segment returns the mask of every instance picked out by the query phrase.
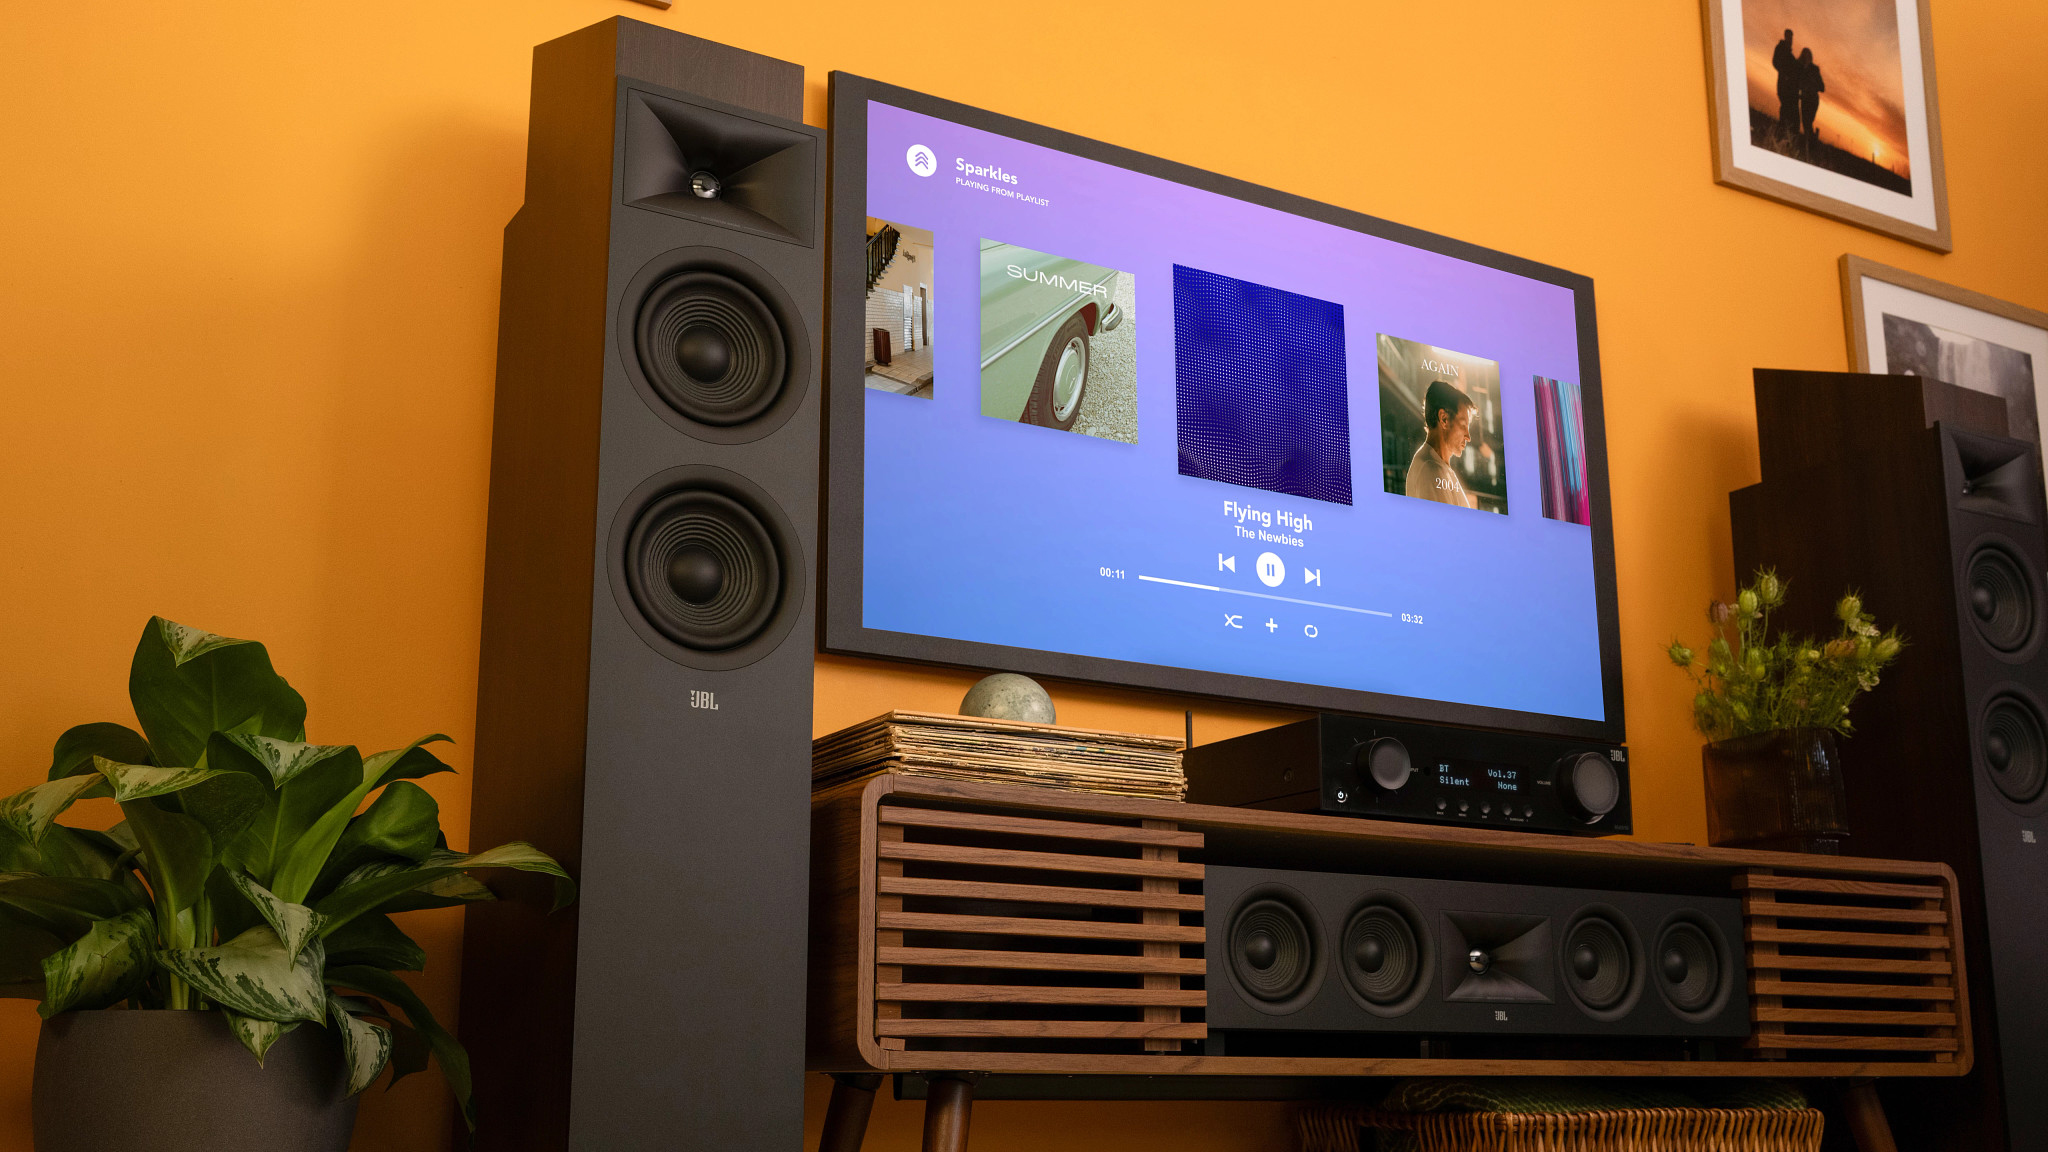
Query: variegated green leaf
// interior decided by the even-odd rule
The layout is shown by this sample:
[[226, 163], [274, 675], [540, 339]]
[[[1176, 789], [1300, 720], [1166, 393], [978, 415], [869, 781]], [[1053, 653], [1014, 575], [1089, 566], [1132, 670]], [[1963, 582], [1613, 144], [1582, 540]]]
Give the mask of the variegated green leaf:
[[[456, 873], [482, 868], [503, 867], [544, 873], [556, 877], [556, 910], [574, 900], [575, 886], [555, 859], [524, 842], [512, 842], [470, 856], [441, 850], [430, 855], [421, 865], [373, 875], [341, 886], [314, 905], [316, 911], [329, 918], [322, 932], [330, 932], [352, 917], [378, 908], [388, 901], [428, 883]], [[358, 873], [371, 873], [376, 866], [367, 866]]]
[[451, 770], [428, 750], [425, 745], [440, 742], [452, 742], [451, 738], [443, 734], [435, 733], [421, 737], [405, 747], [372, 754], [364, 759], [364, 780], [373, 784], [402, 779], [415, 779], [428, 775]]
[[18, 831], [33, 845], [39, 845], [45, 832], [53, 820], [75, 801], [91, 793], [107, 795], [108, 780], [96, 775], [80, 775], [50, 781], [33, 786], [0, 801], [0, 819]]
[[275, 932], [265, 925], [250, 929], [220, 946], [166, 951], [159, 954], [160, 963], [193, 987], [203, 997], [243, 1015], [282, 1023], [301, 1020], [318, 1023], [325, 1018], [325, 991], [320, 975], [324, 962], [324, 948], [316, 938], [293, 960]]
[[349, 1092], [352, 1096], [368, 1087], [384, 1069], [392, 1054], [392, 1034], [388, 1029], [355, 1016], [341, 998], [329, 993], [327, 997], [329, 1016], [338, 1029], [342, 1042], [345, 1063], [349, 1071]]
[[335, 932], [324, 937], [328, 964], [334, 966], [361, 964], [392, 970], [420, 971], [424, 968], [425, 954], [420, 945], [399, 929], [389, 916], [379, 913], [369, 913], [355, 917]]
[[386, 913], [462, 906], [466, 903], [497, 900], [497, 895], [480, 880], [465, 873], [456, 873], [424, 884], [390, 900], [379, 906], [379, 910]]
[[46, 779], [55, 780], [82, 773], [94, 775], [93, 758], [96, 754], [123, 763], [146, 763], [153, 759], [150, 748], [141, 734], [122, 724], [103, 722], [75, 726], [59, 736], [53, 747], [52, 764]]
[[430, 734], [401, 749], [376, 753], [364, 760], [361, 782], [338, 802], [327, 809], [283, 855], [274, 873], [272, 888], [283, 899], [302, 903], [309, 895], [336, 845], [364, 798], [388, 779], [411, 778], [448, 769], [421, 746], [427, 743], [450, 740], [443, 734]]
[[283, 901], [237, 869], [223, 869], [228, 881], [247, 898], [283, 943], [293, 959], [311, 941], [324, 921], [324, 917], [304, 906]]
[[214, 779], [231, 775], [224, 771], [192, 767], [160, 767], [151, 765], [121, 764], [96, 756], [94, 760], [95, 767], [111, 786], [113, 798], [123, 803], [174, 793]]
[[45, 995], [38, 1009], [45, 1019], [73, 1008], [103, 1008], [130, 995], [149, 974], [156, 925], [146, 911], [137, 910], [96, 922], [90, 930], [73, 943], [43, 959], [42, 967]]
[[224, 737], [249, 754], [269, 772], [273, 787], [280, 788], [295, 777], [332, 757], [352, 751], [350, 746], [321, 745], [285, 740], [249, 733], [229, 733]]
[[129, 699], [157, 764], [198, 765], [214, 732], [253, 733], [289, 740], [304, 740], [305, 701], [273, 668], [262, 644], [230, 640], [153, 617], [138, 640], [129, 676]]
[[169, 651], [176, 666], [181, 666], [202, 655], [220, 648], [252, 642], [222, 636], [157, 617], [153, 622], [157, 625], [162, 642]]
[[466, 1051], [456, 1039], [444, 1030], [422, 1000], [402, 979], [390, 972], [368, 966], [354, 965], [333, 968], [326, 973], [328, 981], [337, 986], [372, 995], [403, 1010], [410, 1024], [425, 1039], [439, 1063], [445, 1080], [456, 1097], [470, 1132], [477, 1128], [470, 1069]]
[[268, 1050], [280, 1037], [300, 1026], [297, 1022], [281, 1023], [245, 1016], [227, 1009], [221, 1009], [221, 1013], [227, 1022], [231, 1032], [242, 1046], [255, 1056], [260, 1067], [263, 1063]]

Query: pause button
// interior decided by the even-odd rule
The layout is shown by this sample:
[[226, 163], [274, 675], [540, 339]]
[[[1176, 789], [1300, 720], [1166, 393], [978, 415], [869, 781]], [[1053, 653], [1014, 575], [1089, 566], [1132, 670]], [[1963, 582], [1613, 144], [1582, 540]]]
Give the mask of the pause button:
[[1258, 558], [1256, 564], [1256, 574], [1263, 584], [1269, 587], [1277, 587], [1285, 580], [1286, 567], [1282, 559], [1272, 552], [1264, 552]]

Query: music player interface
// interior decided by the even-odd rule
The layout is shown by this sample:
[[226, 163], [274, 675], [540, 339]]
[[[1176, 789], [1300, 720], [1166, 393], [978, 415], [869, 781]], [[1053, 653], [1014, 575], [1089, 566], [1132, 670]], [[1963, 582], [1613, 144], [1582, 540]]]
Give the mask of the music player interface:
[[1583, 474], [1584, 460], [1550, 460], [1571, 437], [1539, 438], [1539, 402], [1581, 378], [1573, 292], [1561, 287], [877, 103], [869, 104], [868, 216], [931, 233], [930, 377], [943, 383], [922, 396], [866, 391], [863, 623], [865, 627], [1592, 720], [1604, 717], [1592, 532], [1554, 512], [1545, 476]]

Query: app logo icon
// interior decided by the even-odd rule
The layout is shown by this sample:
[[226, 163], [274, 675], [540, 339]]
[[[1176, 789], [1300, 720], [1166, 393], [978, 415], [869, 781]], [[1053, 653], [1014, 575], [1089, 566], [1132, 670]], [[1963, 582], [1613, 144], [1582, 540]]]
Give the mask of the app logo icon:
[[928, 177], [934, 174], [938, 168], [935, 154], [926, 145], [914, 144], [906, 151], [906, 162], [913, 173], [921, 177]]

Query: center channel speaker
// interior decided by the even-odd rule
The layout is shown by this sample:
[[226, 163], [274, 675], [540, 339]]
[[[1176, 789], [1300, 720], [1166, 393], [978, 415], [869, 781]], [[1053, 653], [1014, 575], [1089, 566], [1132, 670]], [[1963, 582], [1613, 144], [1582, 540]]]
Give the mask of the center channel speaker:
[[[1740, 905], [1735, 899], [1215, 866], [1205, 868], [1207, 1023], [1228, 1054], [1308, 1054], [1290, 1038], [1301, 1033], [1505, 1037], [1745, 1038], [1749, 1033]], [[1259, 1048], [1244, 1049], [1240, 1038], [1256, 1035]]]
[[506, 884], [506, 901], [472, 909], [466, 926], [461, 1031], [472, 1060], [481, 1149], [791, 1149], [801, 1143], [814, 587], [823, 284], [824, 136], [802, 124], [803, 68], [630, 20], [613, 18], [535, 49], [525, 203], [506, 230], [484, 596], [472, 836], [478, 842], [528, 839], [565, 860], [582, 884], [579, 904], [553, 916], [535, 885]]
[[2048, 810], [2048, 605], [2042, 584], [2048, 561], [2038, 446], [2009, 436], [2002, 398], [1916, 377], [1758, 370], [1755, 391], [1763, 482], [1731, 494], [1735, 560], [1741, 574], [1769, 564], [1791, 583], [1778, 620], [1793, 630], [1833, 633], [1832, 606], [1845, 587], [1855, 587], [1882, 626], [1898, 625], [1908, 644], [1867, 700], [1854, 706], [1855, 734], [1841, 745], [1851, 853], [1945, 861], [1958, 876], [1976, 1061], [1968, 1077], [1881, 1089], [1902, 1147], [1937, 1149], [2048, 1149], [2048, 1029]]

